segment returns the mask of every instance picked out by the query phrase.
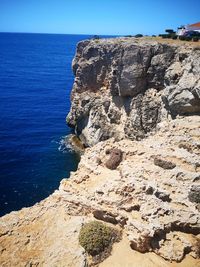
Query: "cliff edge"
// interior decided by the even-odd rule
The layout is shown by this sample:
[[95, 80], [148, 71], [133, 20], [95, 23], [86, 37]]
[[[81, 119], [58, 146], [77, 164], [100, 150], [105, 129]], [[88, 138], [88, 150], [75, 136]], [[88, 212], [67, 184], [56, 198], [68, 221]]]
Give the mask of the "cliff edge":
[[170, 45], [144, 39], [138, 40], [131, 38], [120, 38], [104, 40], [90, 40], [79, 43], [73, 65], [74, 72], [76, 76], [72, 92], [72, 106], [67, 120], [87, 147], [76, 172], [72, 172], [70, 178], [62, 180], [59, 189], [46, 199], [32, 207], [0, 217], [0, 266], [61, 266], [78, 267], [95, 266], [79, 243], [78, 238], [82, 225], [89, 221], [98, 220], [122, 231], [122, 240], [114, 245], [110, 256], [98, 265], [102, 267], [114, 266], [151, 267], [195, 267], [200, 266], [200, 113], [200, 50], [191, 46]]
[[117, 140], [125, 138], [140, 140], [154, 130], [159, 122], [163, 121], [168, 117], [174, 118], [178, 115], [187, 115], [200, 114], [200, 77], [199, 73], [200, 65], [200, 47], [195, 47], [186, 45], [161, 43], [151, 40], [131, 38], [117, 38], [113, 39], [88, 40], [78, 43], [76, 55], [73, 61], [73, 70], [75, 78], [71, 96], [71, 109], [67, 119], [68, 124], [75, 129], [75, 132], [86, 146], [91, 146], [99, 142], [107, 139], [113, 137]]

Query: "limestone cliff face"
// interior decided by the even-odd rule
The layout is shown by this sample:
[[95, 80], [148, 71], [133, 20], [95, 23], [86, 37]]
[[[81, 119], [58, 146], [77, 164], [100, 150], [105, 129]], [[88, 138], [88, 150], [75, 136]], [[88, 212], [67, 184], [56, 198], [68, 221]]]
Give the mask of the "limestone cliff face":
[[72, 104], [70, 112], [67, 119], [68, 124], [75, 129], [81, 140], [87, 145], [91, 146], [110, 137], [114, 137], [118, 140], [125, 137], [132, 139], [140, 139], [147, 135], [151, 131], [156, 128], [157, 124], [164, 119], [168, 115], [174, 118], [178, 115], [200, 114], [200, 49], [183, 46], [164, 44], [153, 41], [142, 40], [138, 40], [134, 38], [119, 38], [115, 39], [89, 40], [78, 43], [77, 52], [73, 64], [73, 68], [75, 79], [71, 96]]

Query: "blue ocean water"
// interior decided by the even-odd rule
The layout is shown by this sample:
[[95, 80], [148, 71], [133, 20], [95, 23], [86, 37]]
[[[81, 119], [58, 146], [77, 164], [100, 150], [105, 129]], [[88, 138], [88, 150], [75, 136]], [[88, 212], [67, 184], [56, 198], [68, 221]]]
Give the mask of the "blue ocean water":
[[89, 38], [92, 36], [78, 35], [30, 34], [8, 33], [0, 33], [0, 216], [14, 210], [19, 210], [20, 208], [30, 206], [43, 199], [55, 190], [59, 185], [60, 180], [64, 177], [69, 177], [69, 173], [77, 168], [78, 158], [76, 154], [67, 150], [63, 151], [59, 149], [62, 137], [70, 133], [70, 129], [66, 126], [65, 119], [70, 107], [70, 93], [73, 82], [73, 75], [71, 69], [71, 64], [75, 51], [77, 42], [83, 39]]

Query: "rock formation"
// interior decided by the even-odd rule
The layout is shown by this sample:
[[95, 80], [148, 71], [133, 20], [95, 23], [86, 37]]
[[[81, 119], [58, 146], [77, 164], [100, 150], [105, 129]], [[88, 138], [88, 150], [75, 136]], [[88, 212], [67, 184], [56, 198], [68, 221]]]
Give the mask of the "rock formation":
[[82, 247], [78, 243], [78, 234], [83, 223], [96, 219], [121, 229], [124, 239], [117, 244], [107, 262], [100, 263], [99, 266], [119, 266], [116, 255], [123, 259], [123, 266], [130, 266], [130, 260], [120, 252], [126, 253], [131, 257], [137, 251], [143, 254], [139, 261], [131, 261], [131, 267], [141, 266], [158, 267], [164, 266], [191, 267], [200, 266], [200, 197], [200, 116], [198, 116], [200, 109], [199, 101], [200, 69], [199, 60], [200, 50], [194, 47], [163, 44], [150, 41], [118, 38], [120, 39], [86, 41], [79, 43], [73, 66], [76, 76], [72, 94], [72, 106], [67, 122], [75, 128], [76, 132], [88, 147], [82, 156], [77, 171], [71, 173], [70, 179], [62, 179], [59, 189], [46, 199], [32, 207], [8, 214], [0, 219], [0, 266], [65, 266], [82, 267], [87, 266], [88, 258]]
[[185, 115], [200, 114], [200, 77], [199, 73], [200, 65], [200, 47], [189, 47], [185, 46], [164, 44], [153, 41], [138, 40], [133, 38], [118, 38], [116, 39], [83, 41], [78, 44], [77, 51], [73, 64], [73, 68], [75, 79], [71, 97], [72, 104], [70, 113], [67, 118], [68, 124], [75, 129], [76, 133], [85, 145], [90, 146], [114, 136], [117, 141], [124, 137], [138, 140], [142, 138], [155, 128], [160, 121], [165, 120], [166, 116], [168, 115], [174, 118], [178, 115]]

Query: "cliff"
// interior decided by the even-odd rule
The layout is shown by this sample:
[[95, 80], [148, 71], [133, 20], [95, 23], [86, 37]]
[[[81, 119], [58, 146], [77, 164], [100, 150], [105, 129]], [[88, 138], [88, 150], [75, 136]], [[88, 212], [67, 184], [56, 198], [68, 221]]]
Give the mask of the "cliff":
[[78, 43], [77, 52], [73, 62], [73, 68], [75, 80], [71, 96], [72, 103], [70, 112], [67, 118], [68, 124], [75, 129], [75, 131], [85, 145], [90, 146], [107, 139], [113, 137], [117, 140], [124, 138], [134, 139], [138, 140], [148, 135], [151, 131], [155, 129], [158, 123], [165, 120], [167, 116], [174, 118], [178, 115], [191, 115], [200, 113], [200, 94], [199, 90], [200, 86], [199, 72], [200, 66], [200, 47], [193, 47], [174, 44], [160, 43], [150, 40], [139, 40], [132, 38], [119, 38], [115, 39], [89, 40]]
[[114, 245], [111, 255], [98, 265], [101, 267], [116, 266], [140, 266], [159, 267], [163, 266], [192, 267], [200, 266], [200, 129], [200, 104], [199, 100], [200, 88], [200, 50], [190, 45], [166, 44], [144, 39], [120, 38], [105, 40], [92, 40], [79, 43], [73, 65], [75, 80], [72, 92], [72, 106], [67, 120], [87, 147], [76, 172], [72, 172], [70, 178], [62, 180], [59, 189], [46, 199], [32, 207], [8, 214], [0, 219], [0, 266], [87, 266], [92, 262], [79, 244], [78, 237], [81, 226], [86, 222], [93, 220], [99, 220], [122, 231], [122, 240]]

